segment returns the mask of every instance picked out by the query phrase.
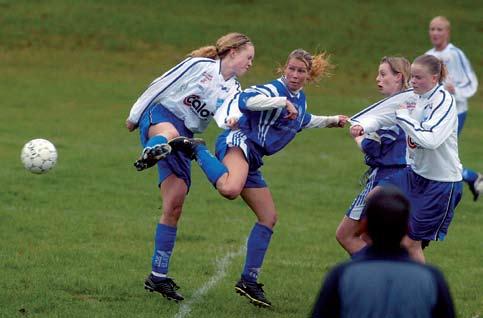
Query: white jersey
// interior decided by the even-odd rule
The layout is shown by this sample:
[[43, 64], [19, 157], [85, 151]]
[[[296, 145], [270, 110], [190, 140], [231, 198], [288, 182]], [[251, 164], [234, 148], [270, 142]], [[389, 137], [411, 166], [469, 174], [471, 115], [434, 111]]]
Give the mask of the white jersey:
[[240, 90], [240, 84], [234, 77], [227, 80], [222, 77], [220, 66], [220, 60], [215, 60], [207, 58], [190, 58], [186, 59], [153, 81], [132, 107], [128, 119], [132, 123], [137, 124], [142, 114], [147, 107], [153, 103], [160, 104], [174, 114], [175, 116], [184, 121], [185, 126], [194, 133], [199, 133], [205, 130], [218, 109], [228, 97]]
[[[408, 91], [390, 97], [385, 101], [389, 101], [394, 97], [401, 107], [396, 107], [397, 102], [388, 104], [379, 115], [377, 105], [372, 105], [354, 116], [351, 123], [361, 125], [366, 133], [371, 133], [382, 127], [397, 124], [405, 131], [412, 154], [411, 166], [414, 172], [427, 179], [445, 182], [456, 182], [462, 180], [462, 166], [459, 159], [458, 152], [457, 129], [457, 113], [453, 96], [440, 85], [436, 85], [433, 89], [421, 96], [416, 95], [410, 96]], [[389, 108], [393, 109], [392, 114]]]
[[458, 113], [466, 112], [468, 109], [467, 99], [471, 97], [476, 93], [478, 86], [478, 81], [469, 61], [463, 52], [453, 44], [449, 43], [441, 52], [433, 48], [426, 52], [426, 54], [432, 55], [443, 61], [447, 68], [448, 72], [448, 76], [445, 82], [451, 84], [455, 87], [455, 91], [454, 95], [456, 100], [456, 104]]

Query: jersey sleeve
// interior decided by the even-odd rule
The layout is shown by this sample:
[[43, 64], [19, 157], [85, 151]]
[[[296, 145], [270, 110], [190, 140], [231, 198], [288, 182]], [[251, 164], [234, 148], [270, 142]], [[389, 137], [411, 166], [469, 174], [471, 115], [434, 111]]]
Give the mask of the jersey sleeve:
[[217, 109], [213, 118], [219, 127], [223, 129], [227, 129], [230, 128], [226, 125], [226, 121], [230, 118], [233, 118], [237, 120], [242, 116], [242, 114], [238, 106], [238, 102], [240, 95], [241, 91], [241, 87], [237, 80], [235, 85], [231, 87], [227, 97], [224, 101], [222, 105]]
[[350, 120], [351, 125], [361, 125], [364, 129], [364, 133], [372, 133], [384, 126], [390, 126], [395, 125], [395, 112], [400, 106], [397, 102], [397, 100], [390, 97], [367, 107], [358, 113], [352, 116]]
[[286, 97], [274, 96], [267, 91], [260, 87], [253, 86], [241, 92], [238, 105], [241, 112], [254, 111], [263, 111], [278, 108], [282, 108], [286, 106]]
[[309, 113], [305, 113], [302, 123], [302, 128], [324, 128], [330, 125], [337, 125], [339, 121], [339, 116], [323, 116], [313, 115]]
[[462, 99], [466, 99], [472, 97], [476, 93], [478, 86], [478, 81], [475, 73], [469, 61], [466, 56], [459, 48], [456, 52], [457, 56], [457, 62], [461, 70], [460, 77], [455, 85], [455, 96], [457, 100]]
[[188, 58], [183, 61], [153, 81], [137, 100], [131, 108], [128, 120], [134, 124], [138, 124], [140, 118], [145, 109], [156, 99], [160, 97], [163, 94], [168, 94], [170, 90], [177, 86], [182, 79], [194, 76], [200, 72], [200, 62], [208, 62], [211, 60], [197, 60], [190, 58]]
[[411, 118], [407, 109], [399, 109], [396, 113], [396, 118], [400, 126], [413, 141], [420, 146], [427, 149], [436, 149], [451, 135], [453, 131], [452, 127], [456, 127], [457, 123], [457, 117], [450, 114], [455, 111], [454, 98], [447, 92], [443, 90], [439, 90], [437, 94], [439, 95], [433, 99], [434, 109], [427, 118], [421, 122], [413, 118]]

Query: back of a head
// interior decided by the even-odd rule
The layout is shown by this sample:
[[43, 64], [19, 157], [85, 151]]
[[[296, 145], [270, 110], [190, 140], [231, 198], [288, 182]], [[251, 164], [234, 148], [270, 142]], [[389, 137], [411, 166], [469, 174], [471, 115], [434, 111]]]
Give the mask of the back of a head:
[[410, 203], [403, 193], [397, 188], [393, 186], [384, 186], [376, 190], [369, 196], [365, 206], [365, 211], [367, 219], [367, 231], [373, 242], [373, 245], [388, 248], [398, 248], [402, 239], [407, 233], [408, 227], [408, 222], [410, 210]]

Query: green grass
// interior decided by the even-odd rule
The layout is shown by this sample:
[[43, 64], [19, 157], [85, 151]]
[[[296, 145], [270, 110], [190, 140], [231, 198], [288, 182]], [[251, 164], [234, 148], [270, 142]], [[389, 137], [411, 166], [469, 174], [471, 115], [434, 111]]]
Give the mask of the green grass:
[[[131, 105], [148, 83], [196, 47], [210, 43], [224, 33], [238, 31], [248, 34], [257, 45], [254, 69], [241, 80], [244, 86], [272, 79], [275, 69], [292, 49], [327, 50], [336, 66], [334, 76], [307, 90], [310, 110], [316, 114], [353, 113], [379, 98], [373, 84], [377, 63], [382, 55], [402, 54], [411, 59], [428, 49], [427, 24], [433, 15], [444, 14], [452, 20], [454, 43], [464, 49], [478, 73], [483, 69], [481, 16], [483, 12], [476, 2], [438, 1], [438, 12], [432, 11], [433, 4], [418, 2], [387, 5], [385, 1], [360, 2], [306, 1], [302, 4], [291, 1], [110, 1], [0, 1], [0, 86], [2, 123], [0, 127], [0, 317], [174, 317], [184, 307], [143, 291], [141, 282], [149, 271], [154, 229], [161, 212], [155, 170], [138, 173], [131, 167], [140, 150], [137, 133], [129, 134], [122, 125]], [[243, 202], [224, 200], [215, 192], [197, 167], [193, 166], [193, 185], [185, 205], [170, 271], [187, 298], [191, 317], [307, 317], [326, 271], [347, 257], [334, 239], [334, 232], [344, 212], [360, 189], [357, 181], [365, 169], [361, 155], [345, 130], [308, 130], [277, 155], [267, 159], [263, 171], [273, 193], [280, 217], [261, 275], [270, 299], [275, 305], [273, 309], [261, 310], [250, 305], [232, 291], [243, 265], [242, 247], [255, 219]], [[473, 203], [466, 190], [446, 241], [432, 244], [426, 253], [428, 261], [440, 267], [448, 279], [460, 317], [481, 317], [483, 308], [482, 213], [482, 202]], [[465, 165], [483, 172], [482, 90], [470, 102], [470, 112], [460, 144], [460, 156]], [[58, 147], [59, 161], [55, 170], [39, 177], [24, 171], [19, 159], [22, 144], [33, 138], [47, 138]], [[216, 274], [222, 278], [199, 299], [195, 293]], [[213, 126], [203, 135], [211, 145], [219, 130]]]

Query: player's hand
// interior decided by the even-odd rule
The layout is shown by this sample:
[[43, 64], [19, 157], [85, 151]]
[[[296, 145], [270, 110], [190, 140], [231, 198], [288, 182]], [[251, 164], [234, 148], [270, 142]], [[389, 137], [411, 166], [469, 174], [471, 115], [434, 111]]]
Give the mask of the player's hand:
[[234, 117], [231, 117], [226, 120], [226, 126], [232, 130], [234, 130], [238, 129], [238, 118]]
[[338, 115], [339, 119], [338, 123], [338, 127], [344, 127], [347, 122], [348, 122], [349, 118], [348, 116], [342, 115]]
[[364, 134], [364, 130], [362, 126], [360, 125], [355, 125], [351, 127], [350, 128], [350, 133], [352, 137], [362, 136]]
[[127, 118], [125, 123], [126, 127], [129, 131], [130, 132], [134, 131], [137, 127], [137, 125], [128, 120]]
[[287, 115], [286, 115], [283, 117], [290, 120], [294, 120], [296, 119], [298, 115], [298, 111], [296, 107], [287, 99], [286, 104]]

